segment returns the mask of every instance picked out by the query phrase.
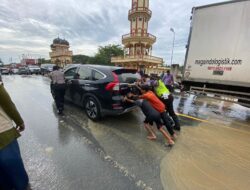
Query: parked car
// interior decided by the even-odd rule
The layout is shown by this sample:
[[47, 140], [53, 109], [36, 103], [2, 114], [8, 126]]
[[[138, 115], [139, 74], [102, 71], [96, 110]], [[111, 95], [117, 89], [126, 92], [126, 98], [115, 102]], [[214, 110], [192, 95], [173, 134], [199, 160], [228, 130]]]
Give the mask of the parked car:
[[84, 108], [87, 115], [91, 120], [97, 121], [104, 116], [109, 115], [118, 115], [126, 113], [134, 109], [135, 107], [133, 104], [123, 101], [124, 96], [131, 91], [130, 87], [128, 85], [129, 83], [133, 83], [141, 77], [136, 70], [122, 68], [122, 67], [107, 66], [93, 65], [73, 65], [64, 71], [66, 82], [66, 92], [65, 96], [66, 100], [70, 101]]
[[44, 75], [49, 73], [52, 72], [53, 68], [55, 65], [56, 64], [42, 64], [41, 67], [41, 74]]
[[20, 75], [26, 75], [30, 74], [30, 70], [26, 67], [20, 67], [18, 73]]
[[41, 70], [39, 66], [35, 65], [32, 65], [28, 66], [28, 68], [30, 72], [30, 74], [40, 74], [41, 72]]
[[70, 68], [70, 67], [75, 66], [81, 65], [81, 63], [71, 63], [73, 64], [68, 64], [63, 67], [64, 68], [60, 68], [64, 70], [62, 71], [65, 71]]
[[12, 68], [11, 71], [12, 74], [18, 74], [19, 70], [20, 69], [15, 68]]
[[1, 74], [4, 75], [9, 75], [10, 73], [10, 69], [8, 68], [1, 68]]

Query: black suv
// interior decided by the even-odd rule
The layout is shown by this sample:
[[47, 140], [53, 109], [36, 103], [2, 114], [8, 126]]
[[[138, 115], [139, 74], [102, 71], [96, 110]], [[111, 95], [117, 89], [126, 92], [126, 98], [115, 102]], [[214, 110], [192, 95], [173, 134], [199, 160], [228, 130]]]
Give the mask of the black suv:
[[128, 85], [129, 83], [133, 83], [137, 80], [140, 79], [140, 75], [135, 70], [122, 68], [122, 67], [107, 66], [95, 65], [73, 65], [64, 71], [66, 82], [66, 88], [65, 99], [70, 101], [84, 108], [86, 113], [89, 118], [95, 121], [106, 115], [119, 115], [133, 110], [135, 106], [129, 103], [122, 101], [124, 96], [132, 90]]

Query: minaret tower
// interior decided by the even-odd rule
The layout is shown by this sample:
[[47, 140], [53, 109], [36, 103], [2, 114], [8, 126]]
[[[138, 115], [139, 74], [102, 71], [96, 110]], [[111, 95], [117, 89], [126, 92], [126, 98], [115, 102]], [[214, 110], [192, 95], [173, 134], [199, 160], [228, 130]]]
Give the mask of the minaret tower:
[[128, 53], [132, 56], [135, 55], [140, 56], [147, 55], [151, 55], [153, 42], [154, 43], [156, 41], [156, 37], [148, 33], [148, 23], [151, 17], [152, 13], [149, 9], [149, 0], [132, 0], [132, 7], [130, 11], [129, 10], [129, 14], [128, 18], [130, 22], [130, 34], [128, 35], [124, 35], [122, 38], [122, 42], [126, 49], [127, 47], [129, 51]]
[[124, 53], [125, 51], [124, 57], [114, 57], [111, 61], [117, 65], [130, 68], [142, 69], [147, 70], [147, 68], [157, 67], [159, 65], [163, 63], [162, 58], [154, 57], [152, 55], [152, 46], [156, 41], [156, 37], [148, 32], [148, 23], [151, 17], [152, 13], [149, 7], [149, 0], [132, 0], [132, 4], [131, 9], [128, 14], [128, 19], [130, 22], [130, 33], [122, 36], [122, 42], [124, 46]]
[[73, 63], [72, 62], [72, 58], [73, 52], [69, 50], [69, 48], [70, 46], [68, 41], [64, 39], [60, 39], [59, 37], [53, 40], [53, 44], [51, 44], [51, 52], [49, 54], [51, 59], [51, 63], [55, 64], [61, 67], [63, 67], [67, 64]]

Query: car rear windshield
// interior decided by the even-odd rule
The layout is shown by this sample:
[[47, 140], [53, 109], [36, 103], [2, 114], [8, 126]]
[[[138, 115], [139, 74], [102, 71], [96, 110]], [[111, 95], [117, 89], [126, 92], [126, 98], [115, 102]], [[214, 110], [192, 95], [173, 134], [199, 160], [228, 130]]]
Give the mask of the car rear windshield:
[[113, 71], [114, 73], [118, 75], [119, 81], [119, 82], [124, 83], [131, 83], [135, 82], [142, 77], [140, 77], [140, 73], [139, 75], [136, 70], [130, 69], [121, 69]]

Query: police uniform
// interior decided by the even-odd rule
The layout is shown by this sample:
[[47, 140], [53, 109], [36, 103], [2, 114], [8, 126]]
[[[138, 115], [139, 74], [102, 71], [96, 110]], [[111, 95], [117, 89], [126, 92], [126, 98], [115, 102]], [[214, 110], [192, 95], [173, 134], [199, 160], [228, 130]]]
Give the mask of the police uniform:
[[64, 102], [65, 88], [66, 88], [64, 76], [63, 72], [59, 71], [60, 70], [55, 70], [50, 73], [50, 77], [52, 81], [51, 86], [52, 94], [54, 95], [56, 106], [58, 110], [59, 114], [63, 114], [62, 113], [64, 109]]
[[179, 130], [180, 130], [180, 125], [179, 120], [177, 116], [174, 111], [173, 106], [173, 102], [174, 98], [172, 94], [170, 92], [165, 85], [162, 80], [158, 80], [158, 84], [155, 88], [155, 92], [157, 96], [161, 99], [161, 101], [165, 104], [166, 108], [167, 111], [174, 121], [175, 123], [174, 129]]

